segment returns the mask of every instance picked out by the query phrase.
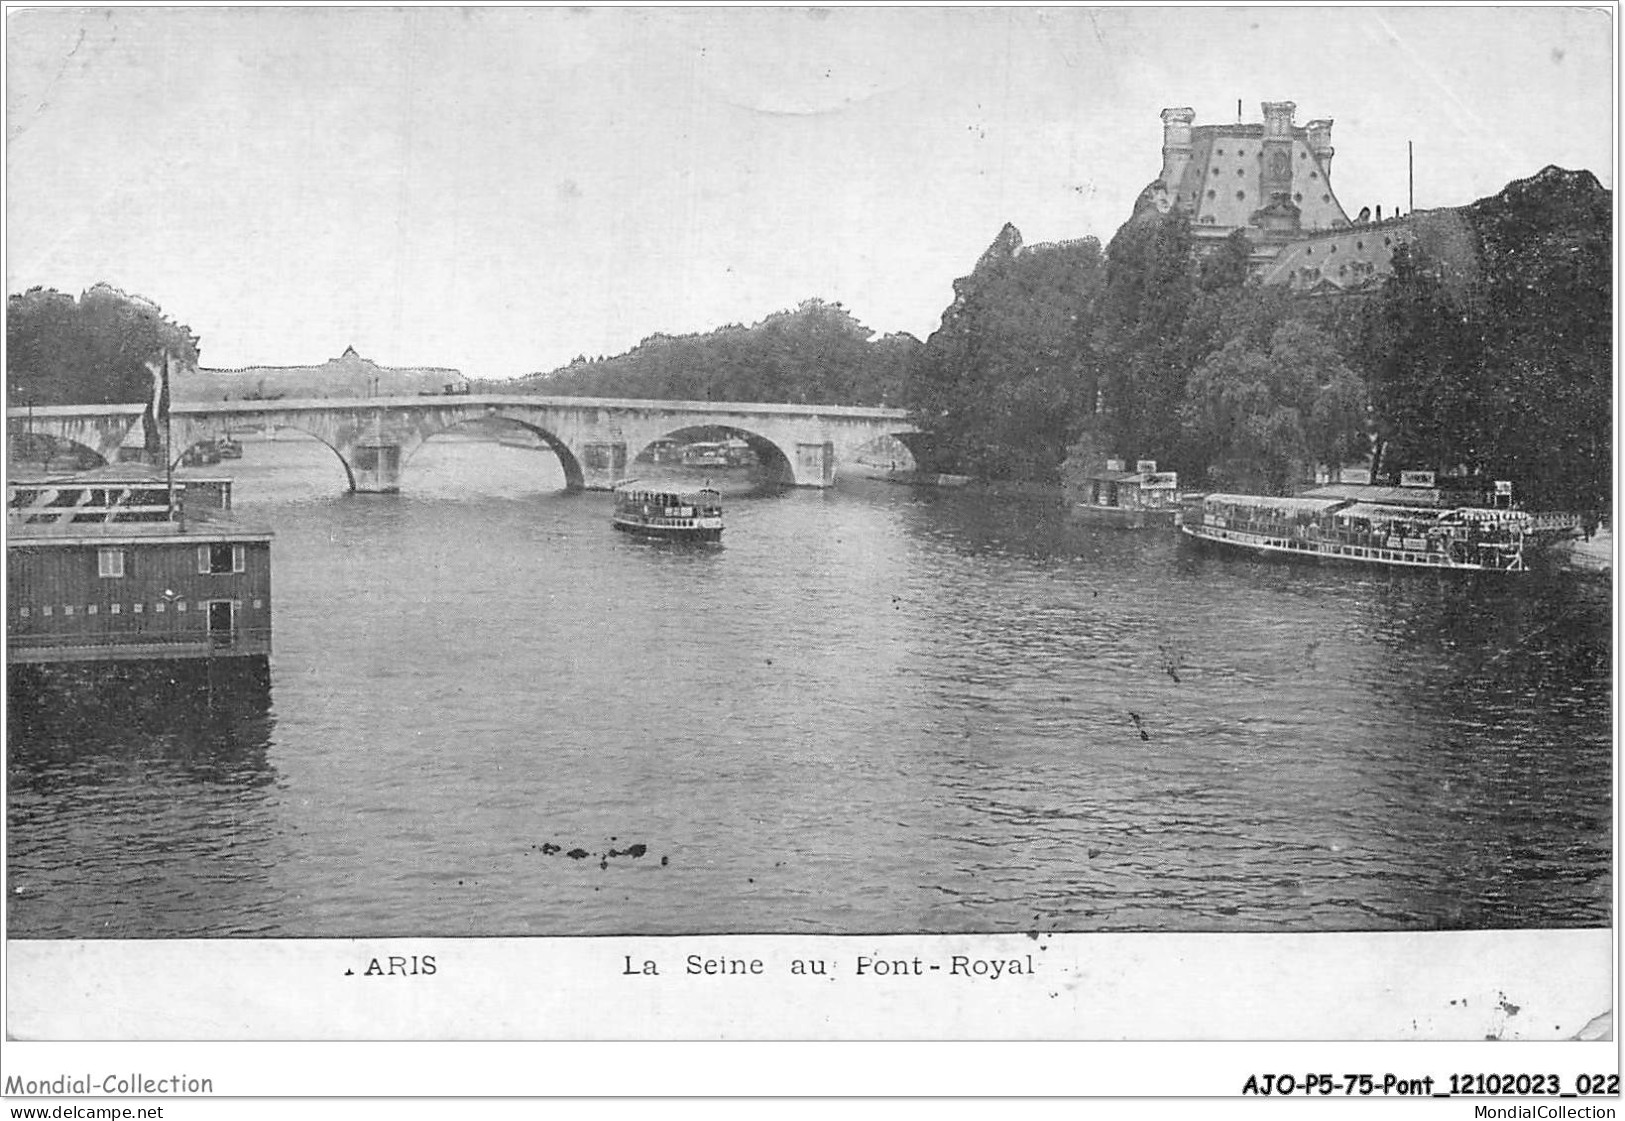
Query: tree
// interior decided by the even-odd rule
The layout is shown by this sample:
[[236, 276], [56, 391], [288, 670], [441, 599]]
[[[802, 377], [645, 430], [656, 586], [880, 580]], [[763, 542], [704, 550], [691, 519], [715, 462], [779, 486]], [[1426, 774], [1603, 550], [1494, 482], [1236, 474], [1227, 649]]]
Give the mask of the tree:
[[1108, 247], [1105, 282], [1089, 355], [1099, 385], [1104, 437], [1125, 459], [1148, 458], [1179, 462], [1176, 446], [1180, 432], [1180, 409], [1191, 361], [1184, 345], [1184, 334], [1196, 290], [1196, 268], [1188, 219], [1178, 210], [1163, 216], [1150, 209], [1123, 226]]
[[1611, 499], [1613, 390], [1612, 197], [1589, 173], [1549, 168], [1467, 208], [1465, 213], [1480, 242], [1482, 267], [1483, 402], [1479, 419], [1486, 435], [1478, 460], [1484, 473], [1516, 481], [1519, 495], [1535, 506], [1604, 509]]
[[1250, 271], [1251, 243], [1244, 231], [1236, 229], [1217, 248], [1202, 259], [1198, 268], [1198, 287], [1206, 293], [1227, 289], [1239, 289], [1248, 282]]
[[1480, 420], [1483, 342], [1478, 321], [1463, 298], [1447, 289], [1436, 265], [1425, 254], [1401, 243], [1394, 252], [1391, 273], [1371, 313], [1364, 348], [1381, 447], [1379, 470], [1386, 466], [1437, 469], [1476, 462], [1482, 431]]
[[77, 301], [61, 292], [37, 287], [8, 298], [7, 331], [7, 394], [10, 405], [122, 404], [146, 403], [144, 441], [150, 453], [163, 447], [155, 403], [153, 363], [161, 365], [166, 352], [179, 368], [194, 369], [198, 359], [198, 339], [188, 328], [168, 318], [156, 304], [140, 296], [132, 296], [104, 283], [85, 291]]
[[524, 380], [521, 389], [542, 393], [610, 397], [787, 402], [791, 403], [873, 405], [897, 398], [907, 365], [921, 344], [906, 334], [874, 341], [874, 333], [838, 303], [809, 298], [793, 309], [776, 312], [751, 327], [733, 323], [706, 333], [681, 336], [654, 334], [623, 355], [589, 360], [582, 356], [563, 369]]
[[1368, 411], [1362, 378], [1343, 360], [1330, 336], [1301, 321], [1288, 321], [1277, 328], [1264, 349], [1243, 334], [1233, 339], [1193, 370], [1181, 415], [1186, 437], [1209, 464], [1214, 481], [1222, 485], [1277, 494], [1289, 493], [1308, 478], [1313, 463], [1337, 465], [1363, 452]]
[[1392, 274], [1367, 319], [1364, 347], [1379, 433], [1392, 449], [1385, 459], [1392, 467], [1461, 468], [1474, 475], [1514, 480], [1518, 495], [1530, 505], [1597, 510], [1608, 506], [1611, 492], [1612, 411], [1612, 199], [1590, 174], [1549, 168], [1461, 211], [1474, 243], [1471, 283], [1447, 283], [1445, 265], [1420, 249], [1402, 247], [1395, 255]]
[[1104, 264], [1098, 242], [1093, 239], [1025, 248], [1015, 227], [1007, 224], [968, 276], [955, 281], [955, 301], [944, 314], [941, 326], [926, 342], [905, 386], [905, 400], [922, 435], [911, 443], [918, 457], [935, 469], [995, 478], [1053, 482], [1085, 412], [1091, 409], [1096, 391], [1080, 349], [1089, 332], [1083, 326], [1103, 282]]

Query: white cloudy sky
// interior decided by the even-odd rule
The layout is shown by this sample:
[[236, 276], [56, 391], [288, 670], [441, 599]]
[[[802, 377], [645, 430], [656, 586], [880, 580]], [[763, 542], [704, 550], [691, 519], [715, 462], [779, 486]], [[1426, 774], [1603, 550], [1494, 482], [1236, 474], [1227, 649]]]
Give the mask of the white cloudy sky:
[[812, 296], [840, 301], [873, 329], [929, 334], [962, 276], [1007, 220], [1030, 242], [1112, 234], [1160, 166], [1161, 108], [1189, 104], [1200, 123], [1260, 119], [1261, 100], [1295, 100], [1298, 119], [1335, 118], [1333, 184], [1347, 210], [1406, 202], [1406, 141], [1415, 142], [1417, 207], [1467, 203], [1550, 164], [1589, 169], [1613, 188], [1612, 18], [1609, 10], [1543, 7], [984, 8], [148, 9], [12, 11], [7, 24], [7, 291], [43, 285], [75, 293], [101, 280], [150, 297], [202, 336], [205, 366], [316, 363], [353, 346], [385, 364], [454, 366], [473, 376], [510, 376], [629, 348], [643, 337], [753, 321]]

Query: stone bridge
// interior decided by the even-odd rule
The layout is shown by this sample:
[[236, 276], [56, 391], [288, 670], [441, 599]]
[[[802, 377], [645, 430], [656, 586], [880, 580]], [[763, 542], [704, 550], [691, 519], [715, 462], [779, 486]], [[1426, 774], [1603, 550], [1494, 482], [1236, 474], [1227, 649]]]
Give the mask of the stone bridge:
[[[812, 487], [832, 486], [840, 465], [886, 443], [885, 438], [915, 432], [902, 409], [838, 406], [554, 397], [515, 394], [286, 400], [176, 401], [170, 414], [172, 456], [177, 460], [191, 445], [241, 427], [289, 428], [309, 434], [332, 450], [343, 464], [353, 492], [392, 492], [399, 489], [401, 473], [414, 453], [431, 437], [474, 421], [502, 421], [534, 432], [557, 454], [570, 489], [608, 489], [634, 474], [633, 461], [656, 440], [702, 426], [725, 429], [747, 441], [763, 466], [787, 484]], [[142, 404], [13, 408], [8, 411], [8, 434], [14, 440], [27, 431], [80, 445], [113, 463], [126, 441], [139, 442]]]

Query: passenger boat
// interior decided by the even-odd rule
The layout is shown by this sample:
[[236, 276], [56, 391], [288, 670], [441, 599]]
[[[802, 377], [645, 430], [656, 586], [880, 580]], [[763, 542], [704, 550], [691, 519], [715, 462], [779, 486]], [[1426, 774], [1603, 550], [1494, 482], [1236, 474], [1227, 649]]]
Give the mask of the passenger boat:
[[179, 461], [181, 466], [188, 467], [211, 466], [219, 464], [222, 458], [218, 445], [212, 440], [205, 440], [188, 447], [183, 453]]
[[685, 492], [661, 491], [644, 488], [633, 479], [615, 487], [612, 523], [615, 529], [648, 538], [678, 541], [720, 542], [723, 528], [721, 497], [719, 490], [708, 488]]
[[1526, 570], [1524, 547], [1531, 528], [1530, 515], [1519, 509], [1478, 507], [1433, 508], [1369, 503], [1346, 497], [1312, 496], [1284, 497], [1216, 493], [1204, 496], [1199, 508], [1184, 515], [1181, 531], [1196, 540], [1251, 553], [1394, 567], [1517, 573]]

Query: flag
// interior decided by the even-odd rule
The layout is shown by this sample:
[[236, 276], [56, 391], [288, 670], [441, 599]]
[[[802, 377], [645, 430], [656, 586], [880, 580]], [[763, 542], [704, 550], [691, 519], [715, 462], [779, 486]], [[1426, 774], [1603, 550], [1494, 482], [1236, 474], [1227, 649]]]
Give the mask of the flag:
[[160, 423], [167, 423], [170, 410], [170, 381], [171, 355], [166, 349], [164, 353], [161, 381], [155, 407], [155, 414]]
[[153, 385], [150, 411], [155, 420], [159, 416], [159, 412], [162, 407], [163, 392], [166, 370], [159, 367], [157, 363], [149, 359], [144, 364], [152, 379]]
[[165, 351], [162, 365], [150, 358], [143, 363], [153, 380], [152, 396], [143, 418], [145, 429], [145, 445], [147, 453], [154, 456], [161, 450], [160, 443], [169, 409], [168, 364], [170, 356]]

